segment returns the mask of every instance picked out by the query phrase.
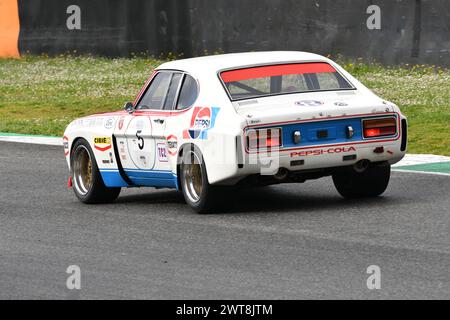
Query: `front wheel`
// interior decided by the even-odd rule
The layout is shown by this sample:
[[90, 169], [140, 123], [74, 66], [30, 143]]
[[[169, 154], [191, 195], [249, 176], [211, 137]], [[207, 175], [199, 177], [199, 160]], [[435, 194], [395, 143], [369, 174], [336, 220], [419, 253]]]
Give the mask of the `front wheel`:
[[110, 188], [105, 186], [94, 157], [94, 155], [88, 143], [85, 139], [79, 139], [73, 146], [71, 154], [71, 167], [73, 182], [73, 186], [74, 192], [78, 199], [84, 203], [92, 204], [93, 203], [107, 203], [116, 200], [122, 188]]
[[382, 164], [370, 166], [362, 172], [358, 172], [352, 167], [346, 167], [339, 169], [332, 176], [334, 184], [338, 192], [345, 198], [352, 198], [375, 197], [382, 194], [387, 188], [390, 178], [390, 165], [386, 163], [387, 164]]
[[197, 147], [191, 145], [183, 149], [180, 166], [180, 175], [181, 187], [186, 203], [190, 205], [193, 209], [199, 213], [208, 213], [212, 211], [216, 208], [218, 199], [217, 194], [217, 187], [210, 185], [208, 181], [206, 169], [201, 152]]

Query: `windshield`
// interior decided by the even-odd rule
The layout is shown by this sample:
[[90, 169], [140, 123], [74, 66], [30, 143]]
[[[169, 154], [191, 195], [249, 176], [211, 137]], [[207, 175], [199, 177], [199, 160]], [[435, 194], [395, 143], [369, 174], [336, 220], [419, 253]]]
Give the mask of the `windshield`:
[[239, 100], [274, 95], [318, 91], [324, 91], [354, 89], [353, 87], [337, 70], [327, 63], [317, 62], [312, 63], [304, 63], [284, 64], [254, 67], [224, 71], [219, 74], [232, 100]]

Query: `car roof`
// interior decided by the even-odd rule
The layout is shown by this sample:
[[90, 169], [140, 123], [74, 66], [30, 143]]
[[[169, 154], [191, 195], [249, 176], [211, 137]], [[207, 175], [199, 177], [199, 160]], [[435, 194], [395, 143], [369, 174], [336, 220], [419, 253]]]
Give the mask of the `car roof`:
[[177, 60], [172, 61], [161, 64], [157, 69], [171, 69], [185, 71], [193, 74], [206, 73], [216, 73], [220, 70], [238, 68], [253, 65], [290, 62], [315, 61], [324, 61], [328, 62], [328, 59], [320, 55], [306, 52], [296, 51], [264, 51], [262, 52], [255, 52], [235, 53], [216, 55], [207, 56]]

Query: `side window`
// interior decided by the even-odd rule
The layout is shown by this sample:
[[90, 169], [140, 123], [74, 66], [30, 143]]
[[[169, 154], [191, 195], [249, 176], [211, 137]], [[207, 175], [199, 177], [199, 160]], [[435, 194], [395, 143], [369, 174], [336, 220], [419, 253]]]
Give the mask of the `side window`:
[[163, 109], [166, 110], [172, 110], [173, 108], [174, 102], [179, 86], [182, 77], [182, 73], [173, 73], [173, 74], [167, 94], [167, 96], [165, 100]]
[[158, 72], [155, 76], [146, 92], [139, 102], [136, 108], [141, 110], [144, 109], [162, 109], [162, 108], [166, 94], [167, 93], [171, 78], [171, 73], [165, 72]]
[[187, 108], [191, 106], [196, 101], [198, 93], [198, 88], [197, 83], [194, 78], [193, 79], [190, 75], [186, 74], [183, 82], [178, 101], [176, 109], [178, 110], [182, 110]]

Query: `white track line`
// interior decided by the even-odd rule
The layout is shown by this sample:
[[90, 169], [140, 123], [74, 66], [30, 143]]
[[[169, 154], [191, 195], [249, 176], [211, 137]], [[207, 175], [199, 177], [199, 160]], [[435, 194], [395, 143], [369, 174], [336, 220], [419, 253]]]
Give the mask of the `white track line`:
[[51, 145], [62, 146], [63, 144], [62, 138], [58, 137], [51, 137], [29, 136], [25, 136], [27, 135], [22, 136], [18, 135], [19, 136], [4, 136], [0, 135], [0, 141], [4, 141], [22, 143], [38, 144], [47, 145]]
[[405, 170], [393, 168], [392, 170], [396, 172], [414, 173], [427, 174], [433, 175], [450, 176], [450, 173], [431, 172], [424, 171], [410, 170]]
[[393, 167], [406, 166], [412, 165], [425, 164], [443, 162], [450, 162], [450, 157], [430, 154], [406, 154], [404, 158], [399, 162], [393, 165]]

